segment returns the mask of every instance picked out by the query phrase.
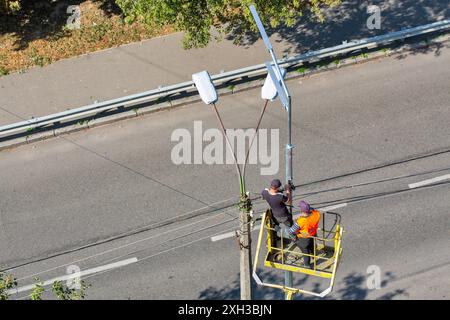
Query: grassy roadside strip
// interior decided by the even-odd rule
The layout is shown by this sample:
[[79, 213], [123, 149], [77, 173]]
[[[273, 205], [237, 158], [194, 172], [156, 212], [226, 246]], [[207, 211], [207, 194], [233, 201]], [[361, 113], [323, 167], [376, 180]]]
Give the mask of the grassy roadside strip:
[[67, 0], [63, 0], [53, 4], [37, 6], [30, 3], [29, 8], [22, 10], [16, 15], [8, 16], [0, 15], [0, 77], [15, 72], [25, 72], [29, 68], [35, 66], [44, 66], [56, 61], [100, 50], [140, 41], [174, 32], [169, 27], [162, 29], [152, 29], [138, 22], [131, 24], [124, 23], [122, 18], [117, 10], [103, 8], [104, 2], [97, 0], [90, 0], [79, 3], [81, 15], [80, 16], [80, 29], [70, 29], [67, 25], [67, 19], [71, 16], [66, 11], [71, 2]]

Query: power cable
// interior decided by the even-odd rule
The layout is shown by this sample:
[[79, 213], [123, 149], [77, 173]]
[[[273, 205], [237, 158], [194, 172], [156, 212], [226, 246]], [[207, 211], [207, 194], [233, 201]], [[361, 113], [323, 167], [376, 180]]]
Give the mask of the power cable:
[[[117, 247], [86, 257], [76, 260], [42, 271], [33, 274], [19, 279], [17, 280], [22, 280], [55, 270], [62, 267], [84, 261], [115, 251], [137, 244], [143, 242], [153, 239], [172, 232], [179, 231], [186, 228], [203, 222], [210, 219], [217, 218], [219, 214], [223, 214], [226, 212], [222, 212], [215, 216], [209, 217], [177, 228], [168, 230], [164, 232], [145, 238]], [[234, 218], [230, 220], [235, 220]], [[11, 270], [13, 269], [8, 269]]]
[[[145, 228], [141, 228], [105, 239], [82, 246], [59, 252], [50, 255], [42, 258], [38, 258], [27, 262], [6, 268], [0, 270], [0, 272], [4, 272], [9, 271], [16, 269], [36, 263], [52, 259], [53, 258], [65, 255], [82, 250], [100, 245], [124, 238], [157, 228], [163, 227], [178, 221], [173, 221], [173, 219], [169, 219], [165, 221], [168, 223], [161, 222], [150, 225]], [[227, 213], [235, 208], [230, 208], [222, 213]]]

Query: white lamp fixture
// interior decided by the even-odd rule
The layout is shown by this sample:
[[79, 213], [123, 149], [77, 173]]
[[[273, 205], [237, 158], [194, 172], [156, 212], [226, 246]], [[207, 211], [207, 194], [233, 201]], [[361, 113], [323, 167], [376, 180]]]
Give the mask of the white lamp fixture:
[[214, 103], [218, 100], [218, 96], [213, 83], [209, 74], [207, 71], [201, 71], [203, 72], [196, 73], [192, 75], [192, 79], [198, 91], [200, 96], [204, 103], [209, 105], [210, 104]]
[[[273, 81], [271, 76], [268, 74], [265, 81], [261, 91], [261, 95], [262, 99], [273, 101], [277, 97], [278, 93], [278, 91]], [[286, 69], [281, 68], [280, 70], [282, 74], [283, 79], [284, 78], [286, 74]]]

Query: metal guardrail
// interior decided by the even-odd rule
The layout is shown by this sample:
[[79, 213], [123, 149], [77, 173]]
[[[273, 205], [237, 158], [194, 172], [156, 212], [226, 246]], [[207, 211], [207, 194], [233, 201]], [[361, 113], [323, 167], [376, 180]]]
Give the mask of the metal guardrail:
[[[110, 110], [141, 104], [170, 96], [176, 94], [187, 92], [195, 89], [193, 81], [188, 81], [173, 85], [162, 87], [152, 90], [107, 101], [92, 104], [49, 115], [2, 126], [0, 126], [0, 136], [4, 139], [6, 137], [28, 132], [35, 129], [47, 126], [89, 117]], [[348, 53], [365, 48], [369, 49], [382, 45], [386, 45], [392, 42], [431, 33], [450, 29], [450, 19], [445, 20], [421, 26], [407, 29], [387, 34], [341, 44], [341, 45], [310, 52], [289, 58], [279, 60], [279, 65], [286, 68], [301, 63], [313, 61], [336, 56]], [[221, 84], [228, 81], [235, 80], [266, 73], [267, 72], [265, 64], [261, 64], [213, 75], [211, 78], [215, 84]]]

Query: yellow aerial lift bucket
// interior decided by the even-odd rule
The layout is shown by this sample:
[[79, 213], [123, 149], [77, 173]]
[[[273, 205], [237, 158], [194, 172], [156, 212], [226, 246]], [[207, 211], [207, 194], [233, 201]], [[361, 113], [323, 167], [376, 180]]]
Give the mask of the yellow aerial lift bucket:
[[[314, 247], [314, 251], [312, 255], [302, 253], [298, 247], [286, 237], [278, 237], [276, 227], [272, 222], [270, 209], [263, 214], [261, 228], [259, 234], [255, 258], [253, 266], [253, 277], [258, 285], [281, 289], [286, 292], [288, 297], [292, 298], [293, 294], [303, 293], [319, 297], [324, 297], [331, 292], [334, 284], [336, 273], [342, 253], [342, 239], [343, 229], [340, 224], [341, 218], [340, 214], [329, 212], [321, 212], [321, 228], [319, 228], [315, 237], [313, 237]], [[262, 281], [256, 272], [261, 253], [263, 240], [265, 239], [266, 248], [264, 262], [265, 267], [297, 273], [301, 273], [307, 275], [327, 279], [329, 285], [323, 292], [314, 292], [297, 288], [286, 287], [282, 285], [266, 283]], [[313, 268], [305, 267], [302, 263], [302, 257], [309, 256], [313, 264]], [[326, 228], [326, 221], [330, 222], [331, 219], [332, 225]]]

